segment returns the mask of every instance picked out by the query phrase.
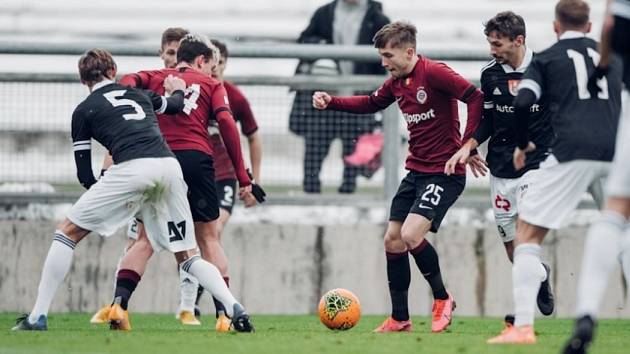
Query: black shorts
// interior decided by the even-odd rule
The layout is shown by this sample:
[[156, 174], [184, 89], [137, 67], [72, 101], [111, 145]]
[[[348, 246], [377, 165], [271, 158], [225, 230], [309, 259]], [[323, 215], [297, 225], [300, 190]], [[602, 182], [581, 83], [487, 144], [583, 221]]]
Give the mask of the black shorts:
[[177, 151], [173, 151], [182, 169], [184, 179], [188, 187], [188, 194], [187, 194], [192, 216], [194, 222], [206, 222], [215, 220], [219, 217], [218, 202], [214, 177], [214, 170], [212, 157], [202, 152], [193, 150], [181, 150]]
[[235, 201], [237, 181], [236, 179], [225, 179], [216, 181], [216, 188], [218, 196], [219, 207], [225, 210], [231, 214]]
[[432, 221], [431, 232], [437, 232], [446, 213], [463, 191], [465, 186], [465, 176], [448, 176], [444, 174], [429, 174], [410, 171], [402, 181], [397, 192], [392, 201], [389, 220], [404, 222], [408, 214], [412, 213], [421, 215]]

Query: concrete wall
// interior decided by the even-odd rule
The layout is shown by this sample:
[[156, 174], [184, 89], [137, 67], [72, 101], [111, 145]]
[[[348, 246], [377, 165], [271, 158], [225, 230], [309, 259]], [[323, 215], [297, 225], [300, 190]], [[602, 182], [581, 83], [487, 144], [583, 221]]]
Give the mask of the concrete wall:
[[[385, 225], [377, 223], [359, 223], [347, 225], [301, 225], [234, 222], [225, 230], [224, 241], [229, 258], [232, 291], [252, 313], [295, 314], [314, 312], [319, 298], [324, 291], [338, 286], [354, 291], [361, 301], [364, 313], [378, 314], [387, 313], [390, 308], [387, 288], [382, 239]], [[489, 223], [461, 223], [447, 222], [438, 235], [429, 237], [438, 251], [447, 288], [456, 298], [458, 315], [501, 316], [512, 311], [511, 270], [495, 228]], [[55, 223], [51, 221], [5, 221], [0, 221], [0, 311], [29, 311], [35, 299], [39, 276], [50, 242]], [[113, 273], [125, 241], [123, 233], [105, 239], [92, 234], [77, 247], [71, 272], [54, 300], [52, 311], [68, 311], [91, 312], [110, 300], [113, 289]], [[557, 317], [571, 316], [575, 303], [575, 291], [586, 225], [572, 227], [550, 234], [545, 242], [545, 258], [553, 268], [552, 281], [557, 297]], [[178, 279], [173, 255], [162, 253], [153, 258], [132, 300], [131, 307], [135, 312], [175, 312], [179, 301]], [[612, 276], [603, 310], [603, 317], [630, 318], [630, 306], [624, 299], [625, 289], [620, 270]], [[412, 282], [410, 293], [410, 308], [413, 314], [428, 314], [431, 306], [430, 291], [411, 258]], [[210, 302], [206, 300], [204, 312], [210, 311]]]

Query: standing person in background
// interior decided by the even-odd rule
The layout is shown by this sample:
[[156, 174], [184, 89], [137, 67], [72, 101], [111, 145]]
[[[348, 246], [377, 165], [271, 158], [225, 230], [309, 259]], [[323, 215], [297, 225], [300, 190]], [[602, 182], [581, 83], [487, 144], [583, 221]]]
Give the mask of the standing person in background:
[[[318, 112], [311, 107], [312, 91], [297, 91], [290, 117], [290, 129], [295, 133], [304, 137], [305, 143], [303, 190], [308, 193], [321, 193], [320, 173], [322, 164], [334, 139], [339, 137], [342, 141], [343, 158], [353, 153], [357, 139], [361, 135], [372, 131], [378, 125], [374, 113], [367, 117], [345, 112]], [[381, 3], [371, 0], [335, 0], [317, 9], [308, 26], [299, 36], [298, 43], [315, 44], [358, 45], [371, 45], [373, 37], [379, 29], [391, 21], [383, 14]], [[377, 63], [358, 63], [343, 60], [336, 63], [335, 73], [343, 75], [382, 75], [386, 71]], [[338, 189], [339, 193], [353, 193], [356, 188], [356, 179], [362, 169], [360, 167], [344, 164], [342, 184]], [[297, 74], [313, 74], [314, 62], [299, 62], [297, 70]], [[355, 92], [341, 89], [339, 95], [351, 95]]]

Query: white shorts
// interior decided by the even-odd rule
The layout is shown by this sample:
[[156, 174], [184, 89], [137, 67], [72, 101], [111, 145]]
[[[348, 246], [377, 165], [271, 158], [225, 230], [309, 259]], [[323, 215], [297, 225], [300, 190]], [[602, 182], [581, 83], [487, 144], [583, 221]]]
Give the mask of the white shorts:
[[630, 158], [630, 91], [624, 89], [622, 112], [620, 118], [616, 142], [615, 156], [608, 181], [606, 185], [606, 195], [613, 197], [630, 197], [630, 162], [624, 159]]
[[506, 243], [514, 240], [516, 231], [516, 223], [518, 216], [518, 209], [522, 191], [528, 188], [526, 176], [536, 172], [536, 170], [530, 170], [523, 176], [519, 178], [501, 178], [490, 175], [490, 189], [495, 220], [502, 242]]
[[519, 217], [528, 223], [550, 229], [556, 229], [561, 228], [567, 218], [577, 207], [585, 192], [589, 192], [597, 204], [601, 208], [604, 199], [603, 186], [609, 171], [611, 163], [609, 162], [586, 160], [576, 160], [560, 164], [552, 153], [541, 163], [538, 172], [523, 176], [529, 188], [524, 189], [521, 198], [519, 208]]
[[79, 198], [68, 213], [68, 219], [76, 225], [84, 229], [96, 232], [105, 236], [109, 236], [136, 216], [143, 221], [149, 239], [155, 251], [165, 249], [175, 253], [196, 248], [192, 218], [186, 195], [187, 190], [178, 161], [174, 158], [149, 158], [135, 159], [111, 166], [102, 178]]

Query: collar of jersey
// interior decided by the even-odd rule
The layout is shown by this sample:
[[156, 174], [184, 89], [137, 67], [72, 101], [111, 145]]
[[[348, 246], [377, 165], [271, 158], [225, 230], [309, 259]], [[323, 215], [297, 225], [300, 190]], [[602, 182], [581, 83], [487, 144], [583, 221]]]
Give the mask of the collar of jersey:
[[559, 38], [559, 40], [571, 39], [582, 38], [586, 37], [586, 35], [584, 32], [568, 30], [569, 31], [565, 31]]
[[95, 91], [107, 85], [115, 83], [114, 82], [114, 81], [107, 79], [105, 79], [96, 84], [92, 87], [92, 91]]
[[533, 51], [528, 47], [526, 47], [526, 50], [525, 55], [521, 64], [517, 69], [513, 69], [510, 65], [506, 64], [502, 64], [502, 68], [503, 68], [506, 74], [515, 72], [524, 73], [527, 68], [530, 64], [532, 60], [533, 56]]

